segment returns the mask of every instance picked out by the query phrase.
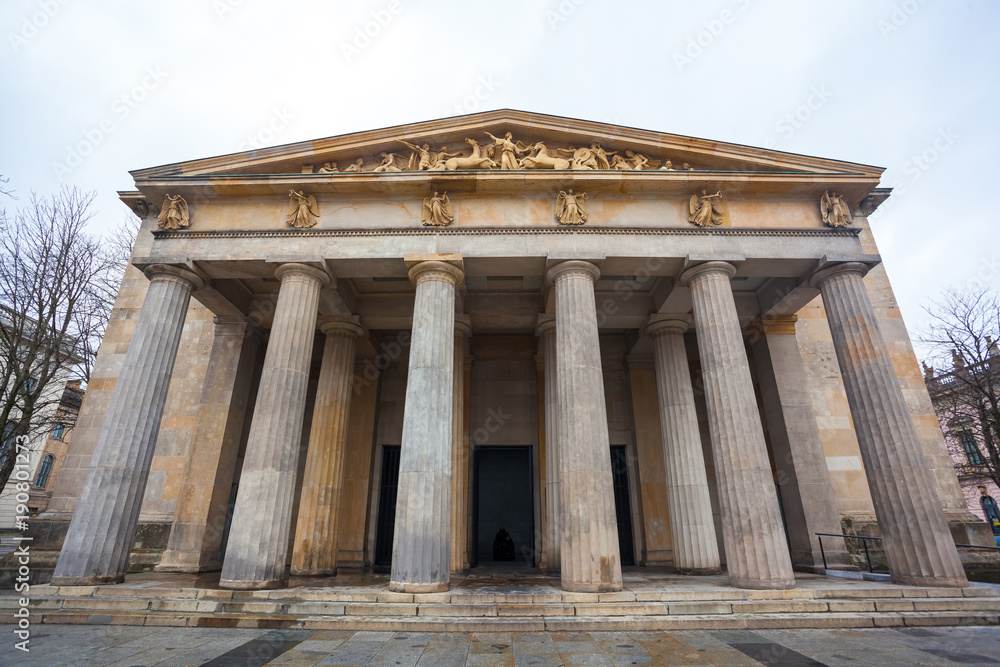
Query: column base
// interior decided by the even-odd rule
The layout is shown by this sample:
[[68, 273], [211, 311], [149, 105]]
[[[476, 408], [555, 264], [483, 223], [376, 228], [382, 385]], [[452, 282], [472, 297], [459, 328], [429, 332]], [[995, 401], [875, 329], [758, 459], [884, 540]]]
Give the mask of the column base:
[[221, 570], [222, 564], [218, 558], [200, 557], [196, 554], [194, 559], [185, 558], [186, 552], [177, 552], [165, 551], [161, 557], [160, 563], [153, 567], [155, 572], [176, 573], [199, 573], [217, 571]]
[[965, 577], [960, 579], [956, 578], [944, 577], [939, 578], [931, 577], [897, 576], [892, 574], [891, 582], [895, 584], [902, 585], [929, 587], [950, 587], [963, 588], [971, 586]]
[[220, 580], [219, 587], [224, 589], [239, 590], [256, 590], [279, 589], [285, 587], [284, 577], [280, 579], [266, 580]]
[[331, 577], [336, 575], [337, 570], [336, 568], [316, 569], [305, 569], [291, 568], [290, 571], [291, 576], [306, 577]]
[[785, 590], [795, 588], [796, 584], [794, 579], [786, 581], [780, 581], [741, 580], [731, 578], [730, 583], [731, 587], [755, 590]]
[[570, 592], [595, 593], [614, 592], [618, 592], [622, 590], [623, 586], [604, 583], [561, 583], [560, 588], [565, 591]]
[[721, 568], [675, 568], [675, 574], [687, 576], [703, 576], [718, 575], [722, 573]]
[[389, 586], [389, 590], [394, 592], [411, 593], [430, 593], [447, 592], [449, 589], [449, 582], [443, 582], [420, 583], [398, 582], [390, 582]]
[[54, 576], [48, 584], [52, 586], [84, 586], [107, 585], [113, 585], [123, 583], [125, 578], [125, 574], [118, 574], [114, 575], [101, 575], [76, 577]]

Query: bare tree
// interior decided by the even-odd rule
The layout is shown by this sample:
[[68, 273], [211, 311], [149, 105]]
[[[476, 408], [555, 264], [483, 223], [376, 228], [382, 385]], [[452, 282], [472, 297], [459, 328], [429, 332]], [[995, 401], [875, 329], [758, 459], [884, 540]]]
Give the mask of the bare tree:
[[[966, 473], [989, 477], [1000, 486], [1000, 351], [997, 344], [1000, 339], [1000, 300], [995, 292], [988, 288], [972, 288], [964, 290], [949, 290], [927, 310], [932, 321], [921, 339], [932, 351], [933, 368], [924, 364], [929, 390], [946, 434], [953, 458], [966, 467]], [[943, 371], [935, 372], [935, 367]]]
[[110, 305], [124, 266], [120, 256], [109, 250], [100, 238], [87, 231], [94, 194], [66, 188], [50, 198], [32, 195], [29, 202], [12, 217], [0, 213], [0, 430], [0, 491], [5, 486], [16, 463], [15, 444], [17, 436], [28, 436], [31, 441], [51, 430], [63, 389], [63, 381], [73, 374], [86, 380], [110, 311]]

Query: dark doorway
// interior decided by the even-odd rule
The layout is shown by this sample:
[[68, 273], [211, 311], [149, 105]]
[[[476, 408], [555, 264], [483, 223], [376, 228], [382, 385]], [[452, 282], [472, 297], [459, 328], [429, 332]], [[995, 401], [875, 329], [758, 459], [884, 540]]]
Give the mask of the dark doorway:
[[[515, 564], [535, 566], [534, 547], [532, 473], [531, 446], [491, 446], [477, 448], [475, 452], [474, 469], [475, 485], [473, 515], [473, 545], [475, 565], [494, 565]], [[513, 542], [513, 560], [498, 560], [494, 560], [495, 544], [499, 546], [507, 540], [500, 530], [504, 530]], [[501, 547], [496, 552], [501, 559], [509, 554], [509, 550]]]
[[385, 572], [391, 568], [400, 460], [400, 446], [383, 446], [378, 513], [374, 561], [373, 565], [376, 572]]
[[613, 480], [613, 485], [621, 563], [623, 566], [635, 564], [628, 474], [628, 470], [626, 446], [611, 446], [611, 465]]

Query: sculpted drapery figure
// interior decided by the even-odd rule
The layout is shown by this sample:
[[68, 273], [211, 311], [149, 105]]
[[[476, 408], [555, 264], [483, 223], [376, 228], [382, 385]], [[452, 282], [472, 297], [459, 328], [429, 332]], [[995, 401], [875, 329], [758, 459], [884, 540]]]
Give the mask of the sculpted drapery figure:
[[632, 170], [632, 165], [628, 163], [624, 157], [620, 155], [614, 155], [611, 162], [611, 168], [615, 170]]
[[669, 170], [674, 170], [674, 168], [671, 160], [667, 159], [659, 168], [658, 170], [664, 171]]
[[398, 162], [402, 159], [395, 153], [389, 153], [383, 152], [381, 155], [382, 159], [379, 165], [374, 168], [372, 172], [398, 172], [403, 170], [398, 166]]
[[423, 201], [421, 217], [422, 224], [426, 226], [448, 226], [454, 219], [454, 213], [449, 199], [446, 193], [440, 195], [435, 191], [433, 197], [426, 197]]
[[326, 162], [319, 169], [317, 173], [322, 173], [320, 174], [329, 173], [335, 173], [339, 172], [339, 170], [336, 162]]
[[528, 152], [529, 148], [520, 142], [514, 142], [511, 133], [507, 132], [503, 138], [499, 138], [488, 132], [484, 132], [493, 140], [495, 149], [500, 155], [500, 169], [505, 170], [521, 169], [521, 166], [518, 159], [518, 155]]
[[289, 190], [290, 204], [284, 220], [289, 226], [297, 228], [309, 228], [317, 225], [319, 213], [317, 202], [313, 195], [306, 196], [302, 191], [298, 192]]
[[572, 188], [567, 192], [561, 190], [557, 197], [555, 211], [555, 217], [560, 224], [575, 225], [581, 225], [587, 222], [588, 216], [588, 211], [586, 205], [587, 193], [582, 193], [574, 194]]
[[158, 216], [157, 223], [160, 228], [168, 230], [176, 230], [189, 226], [189, 215], [187, 202], [179, 195], [171, 195], [167, 194], [164, 199], [164, 203]]
[[345, 173], [350, 172], [361, 172], [363, 168], [363, 158], [358, 158], [355, 162], [348, 166], [344, 171]]
[[820, 205], [821, 213], [823, 222], [830, 226], [839, 228], [848, 226], [853, 220], [851, 212], [842, 195], [826, 191], [821, 198]]
[[704, 189], [701, 196], [693, 194], [689, 201], [689, 221], [699, 226], [705, 227], [715, 225], [720, 225], [723, 221], [723, 214], [721, 204], [721, 191], [709, 196]]
[[403, 140], [397, 140], [414, 151], [409, 160], [408, 166], [408, 170], [415, 171], [429, 170], [434, 163], [434, 156], [428, 143], [424, 143], [421, 147]]
[[630, 150], [626, 150], [625, 153], [627, 162], [631, 165], [632, 169], [637, 170], [644, 170], [649, 164], [649, 158], [641, 153], [636, 153]]

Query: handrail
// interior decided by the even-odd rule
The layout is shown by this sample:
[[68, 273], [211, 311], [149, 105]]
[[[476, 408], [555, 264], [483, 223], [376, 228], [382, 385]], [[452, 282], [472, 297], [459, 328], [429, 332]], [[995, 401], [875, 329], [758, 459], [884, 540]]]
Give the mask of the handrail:
[[[858, 535], [837, 534], [829, 533], [818, 532], [813, 533], [819, 537], [819, 544], [823, 561], [824, 570], [828, 569], [822, 541], [823, 536], [831, 537], [852, 538], [867, 540], [877, 541], [881, 542], [883, 538], [877, 537]], [[1000, 546], [984, 546], [955, 543], [956, 547], [987, 550], [1000, 551]], [[864, 549], [869, 572], [873, 574], [873, 570], [868, 550], [867, 543], [863, 542]]]

